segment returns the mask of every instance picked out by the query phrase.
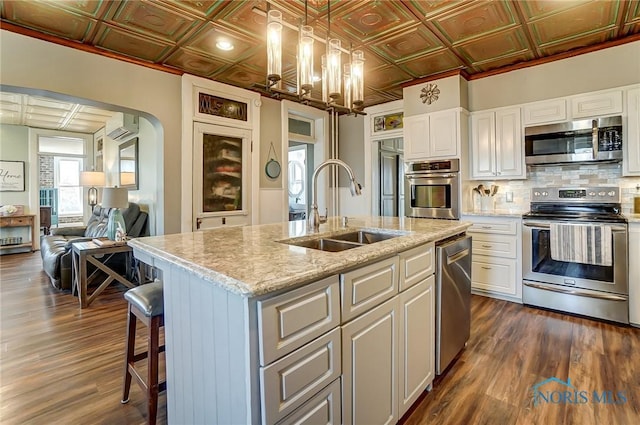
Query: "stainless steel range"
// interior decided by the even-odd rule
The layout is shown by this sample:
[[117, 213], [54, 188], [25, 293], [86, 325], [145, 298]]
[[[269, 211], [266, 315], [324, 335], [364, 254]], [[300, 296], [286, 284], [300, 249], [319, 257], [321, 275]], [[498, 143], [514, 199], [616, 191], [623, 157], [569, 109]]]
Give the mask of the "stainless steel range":
[[628, 324], [627, 219], [621, 214], [619, 189], [615, 187], [565, 188], [533, 188], [531, 200], [531, 211], [523, 216], [523, 303]]

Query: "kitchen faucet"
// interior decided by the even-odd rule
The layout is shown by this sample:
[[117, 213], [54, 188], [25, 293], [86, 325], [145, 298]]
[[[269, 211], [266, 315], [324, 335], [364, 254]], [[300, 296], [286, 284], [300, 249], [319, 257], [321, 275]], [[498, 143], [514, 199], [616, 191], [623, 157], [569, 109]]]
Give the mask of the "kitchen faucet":
[[338, 159], [328, 159], [319, 165], [314, 171], [312, 177], [313, 184], [312, 189], [312, 199], [311, 212], [308, 219], [308, 229], [315, 232], [319, 231], [319, 225], [326, 222], [328, 216], [320, 216], [318, 212], [317, 197], [317, 178], [320, 171], [327, 166], [332, 165], [338, 165], [343, 167], [347, 172], [351, 181], [350, 184], [350, 189], [352, 196], [361, 195], [361, 185], [356, 181], [354, 173], [350, 166]]

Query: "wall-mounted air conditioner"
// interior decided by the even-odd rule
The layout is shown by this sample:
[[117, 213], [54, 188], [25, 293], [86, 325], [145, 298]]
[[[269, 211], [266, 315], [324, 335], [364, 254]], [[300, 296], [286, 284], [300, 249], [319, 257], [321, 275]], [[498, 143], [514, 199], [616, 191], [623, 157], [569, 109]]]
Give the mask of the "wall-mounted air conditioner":
[[117, 112], [111, 119], [107, 121], [105, 125], [106, 129], [106, 133], [108, 137], [114, 140], [124, 140], [138, 133], [139, 129], [139, 116], [125, 113]]

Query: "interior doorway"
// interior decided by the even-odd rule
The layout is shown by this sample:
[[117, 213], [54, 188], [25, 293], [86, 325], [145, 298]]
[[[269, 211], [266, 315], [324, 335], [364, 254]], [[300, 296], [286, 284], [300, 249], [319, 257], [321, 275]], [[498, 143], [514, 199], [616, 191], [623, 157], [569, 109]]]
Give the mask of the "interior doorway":
[[378, 144], [379, 170], [379, 214], [382, 216], [404, 216], [404, 177], [403, 154], [403, 138], [395, 138], [391, 139], [381, 140]]

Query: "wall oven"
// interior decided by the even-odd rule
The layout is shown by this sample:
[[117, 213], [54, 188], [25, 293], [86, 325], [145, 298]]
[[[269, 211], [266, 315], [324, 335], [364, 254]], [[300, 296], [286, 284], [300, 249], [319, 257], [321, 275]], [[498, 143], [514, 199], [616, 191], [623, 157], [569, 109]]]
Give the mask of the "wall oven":
[[460, 215], [459, 207], [460, 179], [458, 158], [449, 160], [410, 162], [405, 164], [405, 215], [409, 217], [428, 218], [459, 219]]
[[523, 303], [628, 324], [627, 231], [627, 220], [620, 214], [619, 191], [616, 187], [596, 188], [553, 188], [533, 189], [531, 211], [523, 216]]
[[605, 161], [622, 161], [622, 116], [614, 116], [600, 119], [575, 121], [555, 124], [529, 127], [525, 129], [525, 160], [528, 165], [576, 162]]

